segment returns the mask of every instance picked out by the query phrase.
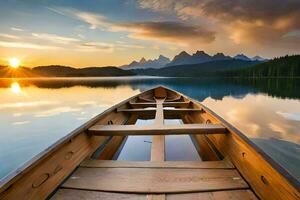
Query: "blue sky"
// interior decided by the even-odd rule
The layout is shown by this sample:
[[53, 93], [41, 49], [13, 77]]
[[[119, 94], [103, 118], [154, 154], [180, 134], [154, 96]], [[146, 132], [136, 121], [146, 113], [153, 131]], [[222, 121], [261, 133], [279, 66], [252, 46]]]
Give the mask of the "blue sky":
[[0, 64], [5, 64], [10, 57], [19, 57], [24, 65], [31, 66], [53, 64], [71, 65], [80, 67], [85, 66], [96, 66], [121, 65], [142, 58], [153, 59], [162, 54], [171, 58], [183, 50], [192, 53], [198, 50], [203, 50], [211, 54], [222, 52], [229, 55], [243, 53], [251, 56], [260, 55], [268, 58], [288, 54], [299, 54], [300, 50], [300, 0], [289, 0], [285, 1], [275, 0], [254, 1], [250, 0], [240, 1], [230, 0], [226, 1], [218, 0], [93, 0], [84, 1], [74, 0], [63, 1], [36, 0], [8, 0], [0, 3]]

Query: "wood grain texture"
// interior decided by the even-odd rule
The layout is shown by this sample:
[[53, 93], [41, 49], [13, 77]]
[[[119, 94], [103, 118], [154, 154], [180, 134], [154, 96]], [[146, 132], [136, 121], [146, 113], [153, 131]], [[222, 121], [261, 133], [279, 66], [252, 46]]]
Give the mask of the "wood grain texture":
[[94, 191], [76, 190], [74, 189], [59, 189], [55, 194], [50, 200], [144, 200], [146, 199], [146, 195], [140, 194], [135, 194], [115, 193], [106, 192]]
[[171, 193], [186, 192], [209, 191], [232, 189], [241, 189], [248, 188], [247, 183], [242, 179], [237, 171], [228, 169], [227, 170], [221, 169], [170, 169], [136, 168], [79, 168], [61, 187], [67, 188], [93, 190], [117, 192], [148, 193]]
[[258, 200], [251, 190], [234, 190], [230, 191], [231, 190], [227, 191], [207, 192], [200, 193], [196, 193], [178, 194], [171, 194], [167, 195], [167, 200]]
[[[163, 103], [163, 107], [172, 107], [181, 108], [185, 108], [189, 107], [190, 103], [190, 101], [187, 101], [183, 102], [165, 102]], [[143, 108], [152, 107], [156, 107], [156, 103], [136, 103], [132, 101], [129, 103], [130, 107], [135, 108]]]
[[82, 162], [80, 166], [82, 167], [101, 168], [173, 168], [194, 169], [232, 169], [235, 167], [230, 163], [231, 162], [226, 160], [218, 161], [204, 161], [206, 162], [200, 161], [126, 161], [104, 160], [90, 160], [90, 159]]
[[[164, 161], [165, 159], [165, 136], [163, 135], [159, 135], [155, 136], [152, 136], [151, 155], [151, 161]], [[155, 125], [163, 125], [164, 123], [164, 116], [163, 105], [162, 105], [166, 97], [166, 93], [163, 95], [165, 95], [163, 99], [155, 99], [156, 101], [156, 110], [154, 122]], [[165, 200], [165, 194], [150, 194], [152, 195], [147, 195], [147, 200]]]
[[154, 97], [157, 98], [166, 98], [167, 96], [167, 92], [165, 88], [161, 87], [158, 87], [154, 89]]
[[[112, 159], [120, 147], [122, 143], [125, 138], [125, 136], [114, 136], [105, 146], [101, 153], [100, 154], [97, 158], [99, 160], [108, 160]], [[137, 115], [131, 115], [128, 120], [125, 121], [123, 117], [114, 118], [114, 123], [121, 124], [125, 124], [123, 123], [129, 124], [133, 124], [135, 123], [137, 119]]]
[[170, 194], [164, 195], [158, 194], [150, 195], [140, 194], [116, 193], [109, 192], [93, 191], [82, 190], [70, 189], [59, 189], [56, 193], [50, 200], [161, 200], [162, 198], [166, 198], [166, 200], [258, 200], [251, 190], [231, 190], [227, 191], [207, 192], [196, 193], [174, 194]]
[[89, 128], [89, 134], [95, 135], [106, 136], [113, 136], [120, 135], [118, 136], [133, 135], [169, 135], [192, 134], [223, 134], [227, 132], [226, 128], [219, 124], [183, 124], [181, 125], [158, 125], [160, 126], [152, 125], [154, 126], [144, 125], [139, 126], [131, 125], [96, 125]]
[[165, 200], [166, 199], [166, 195], [164, 194], [150, 194], [152, 195], [147, 195], [147, 198], [145, 199], [150, 200]]
[[112, 159], [115, 154], [119, 148], [123, 141], [125, 137], [123, 136], [114, 136], [108, 143], [103, 150], [97, 159], [100, 160], [107, 160]]
[[[142, 114], [151, 115], [155, 114], [156, 110], [156, 109], [151, 108], [147, 109], [143, 108], [135, 108], [131, 109], [125, 108], [121, 108], [117, 109], [117, 112], [123, 112], [127, 113]], [[203, 109], [184, 108], [176, 108], [172, 109], [168, 108], [164, 108], [163, 110], [166, 114], [170, 115], [174, 115], [183, 114], [191, 112], [203, 112]]]
[[[25, 199], [45, 199], [76, 167], [79, 163], [87, 157], [91, 152], [95, 150], [96, 146], [92, 144], [93, 140], [87, 136], [87, 134], [82, 133], [50, 155], [41, 163], [28, 172], [20, 179], [15, 183], [7, 190], [0, 194], [0, 200]], [[101, 141], [104, 141], [104, 137], [99, 137], [101, 138], [97, 138], [97, 144], [101, 143]]]
[[[218, 161], [219, 159], [216, 153], [209, 143], [208, 142], [205, 135], [193, 135], [194, 141], [196, 141], [199, 147], [198, 152], [200, 156], [202, 161]], [[191, 123], [189, 124], [195, 123], [193, 117], [192, 119], [191, 115], [184, 115], [182, 118], [183, 122], [186, 123]]]
[[165, 136], [163, 135], [152, 136], [151, 154], [151, 161], [164, 161], [165, 159]]

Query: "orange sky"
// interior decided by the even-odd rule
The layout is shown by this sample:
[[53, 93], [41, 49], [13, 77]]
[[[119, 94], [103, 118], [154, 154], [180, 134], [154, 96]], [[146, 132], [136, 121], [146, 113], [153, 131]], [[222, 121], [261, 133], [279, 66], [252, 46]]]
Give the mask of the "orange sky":
[[15, 57], [21, 59], [22, 65], [31, 66], [57, 64], [77, 67], [94, 66], [117, 66], [129, 63], [142, 57], [149, 59], [157, 58], [160, 54], [172, 58], [182, 50], [192, 53], [198, 50], [203, 50], [210, 54], [221, 52], [231, 56], [242, 53], [252, 57], [258, 55], [269, 58], [289, 54], [300, 54], [300, 2], [296, 0], [270, 0], [258, 1], [246, 0], [242, 2], [231, 0], [222, 3], [218, 0], [182, 0], [178, 1], [172, 0], [143, 0], [129, 1], [115, 0], [98, 2], [94, 1], [83, 2], [79, 0], [59, 2], [36, 1], [28, 1], [17, 0], [1, 2], [0, 13], [0, 65], [7, 65], [8, 58]]

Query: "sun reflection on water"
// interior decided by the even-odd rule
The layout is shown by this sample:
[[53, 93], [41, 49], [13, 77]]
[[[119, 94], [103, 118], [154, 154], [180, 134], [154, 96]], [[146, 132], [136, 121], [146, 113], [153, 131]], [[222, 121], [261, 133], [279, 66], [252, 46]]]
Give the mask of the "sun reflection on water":
[[20, 83], [14, 82], [10, 85], [12, 86], [10, 87], [12, 92], [17, 94], [21, 92], [21, 88], [19, 84]]

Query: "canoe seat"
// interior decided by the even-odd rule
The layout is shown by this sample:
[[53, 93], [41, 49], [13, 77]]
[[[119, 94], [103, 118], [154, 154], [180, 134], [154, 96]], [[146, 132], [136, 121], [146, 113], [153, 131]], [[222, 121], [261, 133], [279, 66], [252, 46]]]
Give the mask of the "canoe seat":
[[129, 135], [169, 135], [192, 134], [224, 134], [228, 131], [223, 125], [217, 124], [182, 124], [178, 125], [146, 125], [142, 126], [132, 125], [95, 125], [88, 129], [89, 134], [94, 135], [102, 135], [100, 136], [108, 135], [112, 136], [113, 135], [118, 135], [122, 136]]

